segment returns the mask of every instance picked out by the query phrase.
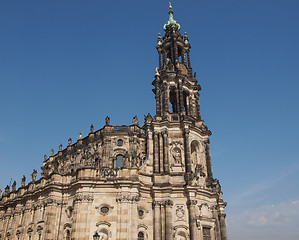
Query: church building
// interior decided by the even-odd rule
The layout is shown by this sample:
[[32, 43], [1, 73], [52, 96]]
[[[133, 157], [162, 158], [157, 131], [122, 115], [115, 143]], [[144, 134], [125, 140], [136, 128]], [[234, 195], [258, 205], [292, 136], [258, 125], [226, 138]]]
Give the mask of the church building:
[[158, 61], [152, 85], [156, 103], [156, 116], [146, 115], [142, 127], [138, 122], [137, 116], [133, 118], [132, 125], [110, 125], [110, 120], [108, 116], [104, 127], [96, 131], [92, 125], [88, 136], [83, 137], [81, 133], [77, 141], [68, 140], [68, 145], [64, 150], [60, 144], [58, 153], [51, 152], [49, 157], [45, 155], [40, 179], [36, 179], [37, 171], [33, 171], [29, 183], [24, 176], [18, 189], [15, 182], [0, 193], [0, 240], [138, 240], [227, 240], [225, 217], [224, 209], [226, 205], [222, 198], [221, 187], [218, 180], [214, 178], [212, 168], [209, 137], [212, 133], [202, 121], [199, 100], [199, 92], [201, 88], [191, 67], [190, 54], [190, 46], [187, 34], [180, 34], [180, 24], [174, 20], [172, 7], [169, 6], [169, 20], [164, 24], [165, 36], [159, 34], [157, 46]]

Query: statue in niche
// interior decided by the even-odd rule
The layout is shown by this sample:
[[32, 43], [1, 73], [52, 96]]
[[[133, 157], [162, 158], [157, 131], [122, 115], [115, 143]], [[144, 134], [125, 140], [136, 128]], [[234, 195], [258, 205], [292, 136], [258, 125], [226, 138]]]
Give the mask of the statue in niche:
[[26, 178], [24, 174], [22, 178], [21, 185], [23, 187], [25, 187], [25, 184]]
[[32, 181], [35, 182], [36, 180], [37, 173], [36, 169], [34, 169], [32, 175], [31, 173], [32, 179]]
[[107, 125], [111, 124], [110, 123], [110, 119], [108, 115], [105, 119], [106, 126]]
[[175, 147], [172, 151], [172, 155], [174, 159], [175, 164], [180, 164], [182, 163], [181, 158], [181, 150], [177, 147]]
[[130, 167], [129, 164], [130, 166], [129, 159], [129, 155], [127, 152], [124, 157], [124, 167], [129, 168]]
[[16, 190], [16, 181], [14, 181], [12, 185], [12, 191], [15, 192]]
[[144, 151], [138, 150], [138, 153], [139, 151], [137, 158], [138, 156], [138, 167], [140, 167], [143, 163], [145, 159], [146, 156]]

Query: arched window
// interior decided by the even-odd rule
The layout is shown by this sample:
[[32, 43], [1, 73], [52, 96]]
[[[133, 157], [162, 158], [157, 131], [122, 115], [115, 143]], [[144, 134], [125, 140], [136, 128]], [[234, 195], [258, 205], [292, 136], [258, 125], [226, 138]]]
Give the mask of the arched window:
[[117, 155], [115, 160], [114, 161], [113, 167], [116, 168], [122, 168], [124, 165], [124, 158], [123, 160], [124, 156], [120, 154], [118, 155]]
[[71, 240], [71, 237], [70, 230], [66, 230], [66, 235], [65, 239], [67, 240]]
[[143, 232], [139, 232], [138, 235], [138, 240], [144, 240], [145, 238], [144, 233]]
[[170, 90], [170, 113], [178, 113], [177, 104], [177, 97], [176, 92], [174, 87], [171, 87]]

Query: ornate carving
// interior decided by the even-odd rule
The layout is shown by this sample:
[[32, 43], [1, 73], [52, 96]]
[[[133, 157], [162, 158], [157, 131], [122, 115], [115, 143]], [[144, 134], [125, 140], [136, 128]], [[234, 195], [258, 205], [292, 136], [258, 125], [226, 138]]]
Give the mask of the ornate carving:
[[114, 169], [103, 167], [98, 170], [99, 177], [103, 177], [107, 178], [108, 177], [113, 178], [117, 176], [117, 169]]
[[152, 116], [150, 114], [149, 112], [147, 116], [144, 116], [145, 125], [146, 124], [150, 124], [153, 120]]
[[188, 200], [187, 205], [189, 206], [193, 206], [197, 205], [197, 200]]
[[77, 202], [86, 202], [90, 203], [88, 202], [93, 202], [94, 199], [92, 195], [88, 194], [89, 195], [82, 194], [78, 194], [76, 195], [75, 196], [74, 201]]
[[140, 199], [141, 198], [137, 195], [121, 195], [123, 194], [119, 195], [116, 197], [116, 201], [118, 202], [125, 203], [135, 203], [139, 201]]
[[68, 218], [71, 218], [73, 214], [73, 210], [74, 210], [72, 206], [68, 206], [65, 210], [66, 214]]
[[185, 221], [185, 209], [184, 205], [176, 205], [176, 212], [177, 220], [175, 221]]

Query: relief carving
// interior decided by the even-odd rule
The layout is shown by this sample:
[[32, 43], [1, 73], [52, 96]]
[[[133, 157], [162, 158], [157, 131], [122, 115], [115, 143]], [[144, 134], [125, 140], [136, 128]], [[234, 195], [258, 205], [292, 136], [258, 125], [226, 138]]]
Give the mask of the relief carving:
[[185, 212], [184, 205], [176, 205], [176, 214], [177, 218], [176, 221], [185, 221]]

